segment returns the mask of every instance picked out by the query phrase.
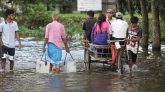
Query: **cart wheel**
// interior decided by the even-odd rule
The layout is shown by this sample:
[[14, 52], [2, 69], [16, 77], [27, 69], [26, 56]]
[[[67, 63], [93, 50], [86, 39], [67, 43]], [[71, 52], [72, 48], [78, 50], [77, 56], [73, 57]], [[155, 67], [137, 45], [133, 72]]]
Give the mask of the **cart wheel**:
[[90, 60], [91, 62], [90, 54], [89, 50], [85, 49], [84, 50], [84, 68], [87, 70], [91, 69], [90, 68]]
[[125, 49], [121, 49], [118, 51], [117, 58], [117, 63], [118, 71], [121, 75], [122, 74], [126, 71], [125, 70], [123, 65], [128, 64], [128, 62], [127, 53]]
[[123, 74], [124, 73], [123, 62], [123, 54], [124, 54], [122, 50], [118, 50], [117, 57], [117, 66], [118, 72], [119, 74]]

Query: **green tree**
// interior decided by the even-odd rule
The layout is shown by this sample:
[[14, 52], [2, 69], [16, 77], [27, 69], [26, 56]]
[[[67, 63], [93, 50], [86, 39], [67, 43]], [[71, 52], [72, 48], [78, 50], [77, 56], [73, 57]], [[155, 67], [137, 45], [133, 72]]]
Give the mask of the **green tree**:
[[165, 0], [159, 0], [160, 13], [161, 20], [164, 22], [165, 25]]
[[142, 23], [143, 35], [142, 36], [141, 45], [144, 51], [148, 52], [148, 44], [149, 34], [148, 30], [149, 28], [148, 19], [148, 15], [147, 4], [147, 0], [140, 0], [141, 9], [142, 19]]
[[128, 9], [130, 16], [131, 17], [132, 17], [134, 13], [133, 10], [133, 4], [132, 0], [127, 0], [128, 4]]
[[160, 37], [161, 37], [160, 32], [160, 27], [159, 16], [159, 12], [158, 1], [156, 0], [151, 0], [151, 4], [152, 16], [152, 25], [153, 29], [152, 38], [152, 50], [155, 51], [159, 51], [159, 53], [161, 48], [161, 44]]

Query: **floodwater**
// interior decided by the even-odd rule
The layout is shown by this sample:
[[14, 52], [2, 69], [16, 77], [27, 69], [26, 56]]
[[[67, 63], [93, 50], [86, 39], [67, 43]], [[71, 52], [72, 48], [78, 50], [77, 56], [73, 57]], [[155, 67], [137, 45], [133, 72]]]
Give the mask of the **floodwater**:
[[[131, 74], [128, 74], [120, 75], [109, 67], [108, 65], [103, 66], [99, 64], [92, 63], [91, 71], [85, 71], [82, 61], [83, 61], [83, 50], [81, 46], [78, 42], [72, 46], [71, 53], [76, 61], [78, 71], [75, 73], [65, 73], [61, 72], [59, 75], [51, 74], [42, 74], [36, 73], [35, 68], [36, 61], [40, 59], [42, 55], [42, 51], [41, 50], [43, 42], [37, 41], [31, 41], [28, 39], [24, 39], [23, 43], [24, 47], [20, 50], [16, 47], [16, 54], [14, 71], [14, 75], [10, 74], [7, 66], [7, 72], [5, 79], [1, 75], [0, 78], [0, 92], [165, 92], [165, 63], [163, 55], [161, 56], [163, 57], [154, 57], [151, 52], [148, 56], [144, 56], [144, 54], [139, 54], [138, 57], [138, 71], [135, 72]], [[63, 51], [63, 56], [65, 55], [65, 51]], [[9, 63], [6, 65], [9, 66]], [[162, 51], [164, 50], [162, 47]]]

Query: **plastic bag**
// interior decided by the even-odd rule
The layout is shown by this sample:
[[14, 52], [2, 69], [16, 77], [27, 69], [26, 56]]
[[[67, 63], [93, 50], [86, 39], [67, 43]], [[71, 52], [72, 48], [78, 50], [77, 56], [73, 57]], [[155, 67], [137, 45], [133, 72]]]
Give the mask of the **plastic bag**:
[[76, 67], [77, 69], [76, 65], [76, 62], [73, 58], [71, 54], [69, 53], [72, 59], [70, 60], [66, 60], [67, 54], [66, 52], [64, 63], [64, 67], [63, 70], [65, 73], [76, 72], [77, 71]]
[[[41, 58], [42, 59], [37, 60], [36, 65], [36, 72], [39, 73], [49, 73], [50, 71], [50, 61], [49, 63], [46, 59], [45, 53]], [[45, 56], [45, 60], [42, 60], [44, 56]]]

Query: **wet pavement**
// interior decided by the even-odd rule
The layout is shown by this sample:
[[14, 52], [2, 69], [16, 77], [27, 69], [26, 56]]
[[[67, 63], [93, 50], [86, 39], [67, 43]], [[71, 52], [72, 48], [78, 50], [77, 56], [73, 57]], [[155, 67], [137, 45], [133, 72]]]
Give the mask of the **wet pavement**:
[[[99, 64], [92, 63], [92, 67], [91, 71], [85, 71], [84, 68], [82, 61], [83, 61], [83, 50], [81, 46], [77, 45], [72, 46], [71, 54], [72, 54], [77, 63], [77, 72], [75, 73], [65, 73], [61, 72], [59, 75], [51, 74], [44, 74], [36, 73], [35, 68], [36, 61], [40, 59], [42, 55], [41, 49], [42, 47], [43, 42], [37, 41], [33, 41], [25, 40], [23, 43], [24, 47], [20, 50], [16, 47], [16, 55], [15, 60], [14, 75], [10, 74], [8, 67], [7, 68], [7, 73], [5, 78], [0, 77], [0, 92], [165, 92], [165, 79], [164, 81], [165, 75], [165, 62], [164, 57], [154, 57], [154, 55], [150, 54], [147, 56], [142, 55], [144, 54], [139, 54], [138, 59], [138, 64], [139, 70], [135, 72], [132, 74], [128, 74], [120, 75], [116, 72], [110, 69], [111, 68], [107, 65], [103, 66]], [[65, 55], [65, 51], [63, 51], [63, 56]], [[9, 63], [7, 63], [7, 66], [9, 66]]]

